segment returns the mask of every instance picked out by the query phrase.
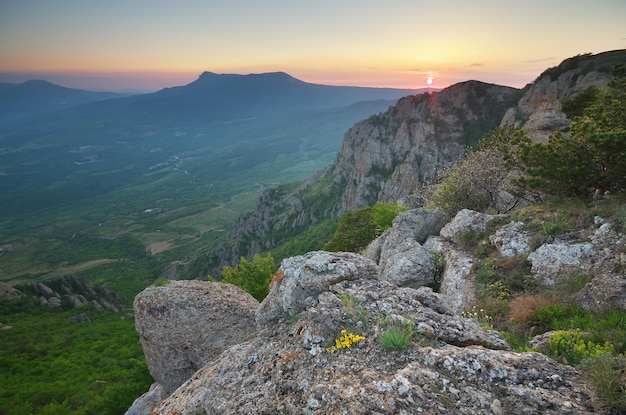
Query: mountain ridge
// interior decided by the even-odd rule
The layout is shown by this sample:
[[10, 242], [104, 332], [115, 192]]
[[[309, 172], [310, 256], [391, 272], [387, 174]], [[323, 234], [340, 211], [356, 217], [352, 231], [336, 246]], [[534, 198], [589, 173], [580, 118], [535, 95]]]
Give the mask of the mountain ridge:
[[[248, 257], [266, 250], [273, 249], [286, 241], [290, 230], [303, 229], [344, 212], [382, 201], [400, 201], [410, 207], [418, 207], [420, 202], [420, 186], [434, 181], [438, 171], [454, 162], [487, 131], [501, 125], [509, 123], [522, 127], [532, 137], [539, 140], [570, 125], [561, 108], [561, 101], [591, 86], [601, 87], [611, 80], [610, 70], [615, 63], [626, 61], [626, 50], [617, 50], [594, 55], [587, 54], [565, 60], [562, 64], [544, 71], [533, 83], [520, 90], [476, 81], [468, 81], [456, 84], [434, 94], [411, 95], [403, 98], [386, 112], [372, 116], [355, 124], [345, 134], [341, 149], [326, 174], [310, 181], [300, 193], [284, 192], [279, 188], [270, 190], [260, 201], [254, 211], [241, 216], [232, 228], [230, 241], [217, 248], [207, 259], [210, 275], [217, 275], [222, 266], [235, 264], [241, 256]], [[319, 203], [309, 198], [312, 193], [331, 195], [335, 198], [326, 198], [323, 210], [310, 207]]]
[[17, 120], [37, 115], [61, 110], [92, 102], [122, 97], [127, 94], [94, 91], [64, 87], [45, 80], [29, 80], [20, 84], [8, 83], [0, 83], [0, 121]]

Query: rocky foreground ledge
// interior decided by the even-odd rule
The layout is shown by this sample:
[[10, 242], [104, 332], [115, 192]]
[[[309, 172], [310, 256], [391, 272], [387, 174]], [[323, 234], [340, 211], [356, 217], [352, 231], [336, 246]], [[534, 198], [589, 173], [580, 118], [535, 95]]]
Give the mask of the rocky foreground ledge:
[[[162, 339], [163, 345], [152, 342], [149, 347], [166, 349], [178, 356], [175, 360], [162, 353], [160, 360], [148, 359], [149, 366], [156, 383], [148, 394], [137, 400], [127, 413], [184, 414], [587, 414], [594, 412], [583, 382], [575, 369], [555, 362], [540, 353], [514, 353], [497, 332], [485, 330], [476, 322], [453, 313], [442, 296], [427, 288], [400, 287], [381, 278], [378, 264], [358, 254], [318, 252], [284, 260], [269, 295], [260, 305], [231, 285], [194, 281], [177, 281], [161, 287], [150, 287], [135, 299], [136, 322], [145, 348], [147, 339]], [[393, 327], [413, 330], [413, 342], [409, 347], [399, 350], [384, 348], [379, 340]], [[195, 356], [203, 343], [211, 351], [214, 343], [222, 343], [228, 337], [234, 345], [195, 371], [203, 362]], [[179, 369], [186, 358], [191, 378], [182, 382]], [[182, 329], [178, 334], [157, 335], [162, 327]], [[181, 299], [191, 298], [192, 307], [181, 313]], [[363, 336], [364, 340], [351, 342], [342, 337], [351, 334]], [[171, 393], [174, 378], [183, 383]], [[232, 326], [219, 323], [220, 318], [230, 322]]]

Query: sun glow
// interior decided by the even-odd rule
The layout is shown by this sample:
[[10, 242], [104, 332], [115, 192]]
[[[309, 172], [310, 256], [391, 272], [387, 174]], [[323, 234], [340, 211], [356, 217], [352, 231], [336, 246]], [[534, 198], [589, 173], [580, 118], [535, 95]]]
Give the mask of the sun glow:
[[426, 79], [426, 84], [431, 85], [433, 84], [433, 78], [434, 77], [430, 76]]

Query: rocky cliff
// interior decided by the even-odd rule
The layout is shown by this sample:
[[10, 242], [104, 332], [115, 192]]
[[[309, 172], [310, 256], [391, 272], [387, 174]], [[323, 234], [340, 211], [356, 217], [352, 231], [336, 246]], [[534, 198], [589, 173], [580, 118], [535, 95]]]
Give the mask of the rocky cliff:
[[80, 308], [92, 304], [97, 309], [107, 309], [116, 312], [123, 310], [125, 307], [126, 298], [120, 293], [114, 292], [104, 287], [97, 284], [91, 285], [80, 279], [73, 276], [66, 276], [43, 282], [29, 283], [24, 283], [12, 285], [4, 283], [0, 283], [0, 297], [14, 299], [28, 297], [39, 303], [40, 305], [52, 308], [58, 308], [64, 306], [67, 308]]
[[[484, 233], [493, 216], [465, 210], [446, 224], [439, 213], [417, 209], [398, 215], [392, 227], [372, 243], [365, 255], [317, 251], [283, 260], [269, 294], [254, 310], [255, 327], [231, 336], [231, 327], [223, 325], [224, 333], [214, 327], [215, 312], [200, 312], [206, 319], [180, 311], [198, 308], [220, 310], [220, 316], [240, 315], [243, 305], [216, 293], [223, 284], [182, 280], [165, 287], [149, 288], [135, 300], [136, 323], [142, 338], [154, 338], [165, 344], [200, 344], [193, 339], [241, 338], [241, 343], [222, 344], [223, 352], [210, 360], [169, 395], [156, 384], [149, 395], [137, 401], [128, 413], [185, 414], [374, 414], [530, 414], [591, 414], [597, 411], [589, 388], [574, 367], [560, 364], [537, 352], [514, 352], [497, 331], [488, 330], [461, 312], [475, 303], [476, 274], [470, 269], [478, 260], [475, 250], [464, 243], [468, 229]], [[529, 278], [542, 286], [553, 286], [572, 271], [584, 270], [595, 278], [578, 293], [577, 303], [584, 308], [600, 310], [619, 309], [626, 311], [625, 238], [616, 225], [598, 216], [593, 224], [547, 239], [537, 246], [538, 229], [502, 215], [486, 237], [496, 258], [526, 258], [530, 265]], [[430, 264], [436, 256], [445, 258], [440, 294], [427, 287], [435, 273]], [[404, 348], [391, 348], [384, 340], [388, 332], [400, 329], [412, 334]], [[162, 331], [164, 316], [176, 316], [186, 335], [173, 335]], [[180, 347], [171, 354], [196, 356], [204, 349]], [[162, 361], [149, 361], [150, 366], [166, 367], [173, 360], [162, 354]], [[183, 305], [188, 293], [194, 306]], [[224, 284], [223, 291], [237, 289]]]
[[611, 71], [615, 64], [626, 62], [626, 50], [601, 53], [596, 55], [586, 54], [573, 57], [566, 60], [556, 67], [550, 68], [545, 71], [531, 84], [525, 88], [525, 92], [516, 105], [508, 109], [500, 124], [512, 124], [522, 127], [529, 136], [538, 141], [546, 141], [549, 136], [557, 131], [561, 131], [570, 126], [571, 122], [562, 110], [563, 101], [580, 93], [591, 87], [599, 88], [605, 86], [612, 78]]
[[595, 55], [582, 55], [566, 60], [558, 66], [547, 70], [523, 90], [471, 81], [457, 84], [436, 93], [409, 96], [401, 99], [387, 111], [370, 117], [356, 124], [345, 134], [343, 144], [332, 165], [317, 177], [299, 185], [292, 184], [269, 189], [262, 197], [253, 211], [241, 216], [231, 229], [229, 241], [199, 260], [203, 262], [201, 275], [211, 274], [217, 276], [223, 265], [235, 265], [241, 256], [248, 257], [280, 245], [310, 226], [328, 218], [337, 217], [344, 212], [382, 201], [399, 201], [410, 207], [419, 206], [421, 201], [419, 192], [422, 184], [431, 183], [442, 168], [455, 162], [487, 131], [503, 124], [515, 124], [522, 127], [534, 140], [546, 140], [549, 135], [567, 128], [571, 122], [562, 110], [562, 101], [579, 93], [590, 87], [602, 87], [611, 80], [611, 68], [617, 63], [626, 61], [626, 51], [614, 51]]
[[385, 113], [374, 116], [357, 124], [346, 133], [341, 150], [336, 157], [332, 167], [335, 180], [347, 183], [341, 199], [341, 211], [349, 211], [381, 201], [402, 200], [419, 190], [420, 184], [432, 182], [440, 169], [457, 161], [464, 153], [468, 146], [475, 144], [484, 133], [498, 124], [506, 109], [516, 101], [518, 94], [516, 89], [472, 81], [451, 86], [437, 93], [405, 97]]

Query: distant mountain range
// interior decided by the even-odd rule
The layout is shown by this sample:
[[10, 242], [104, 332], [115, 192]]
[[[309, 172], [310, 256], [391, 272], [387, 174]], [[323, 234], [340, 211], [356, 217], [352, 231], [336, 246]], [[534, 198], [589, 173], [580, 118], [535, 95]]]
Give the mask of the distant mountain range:
[[20, 84], [6, 83], [0, 83], [0, 121], [20, 119], [35, 115], [57, 111], [92, 102], [125, 96], [123, 94], [108, 92], [97, 92], [63, 87], [43, 80], [31, 80]]
[[[95, 260], [112, 258], [129, 257], [138, 252], [135, 265], [143, 269], [156, 265], [141, 262], [147, 248], [152, 253], [164, 250], [169, 259], [156, 258], [164, 266], [194, 250], [218, 243], [237, 216], [252, 205], [263, 189], [273, 184], [309, 177], [329, 164], [340, 147], [344, 133], [357, 121], [386, 110], [402, 97], [427, 91], [419, 90], [330, 86], [307, 83], [283, 73], [243, 75], [204, 73], [190, 84], [145, 94], [128, 96], [68, 89], [42, 81], [0, 85], [0, 246], [11, 246], [3, 251], [0, 280], [33, 273], [50, 276], [63, 273], [58, 264], [78, 264]], [[164, 245], [156, 250], [154, 243]]]
[[118, 111], [123, 111], [124, 117], [144, 120], [148, 117], [159, 116], [162, 121], [199, 121], [229, 120], [289, 110], [325, 109], [347, 106], [360, 101], [385, 100], [396, 100], [404, 96], [422, 92], [432, 89], [406, 89], [330, 86], [304, 82], [282, 72], [242, 75], [203, 72], [196, 81], [183, 86], [167, 88], [154, 93], [132, 95], [108, 92], [97, 92], [63, 87], [43, 80], [32, 80], [20, 84], [0, 83], [0, 121], [17, 120], [36, 115], [62, 110], [72, 109], [83, 104], [99, 102], [91, 107], [78, 110], [78, 114], [104, 114], [115, 116]]

